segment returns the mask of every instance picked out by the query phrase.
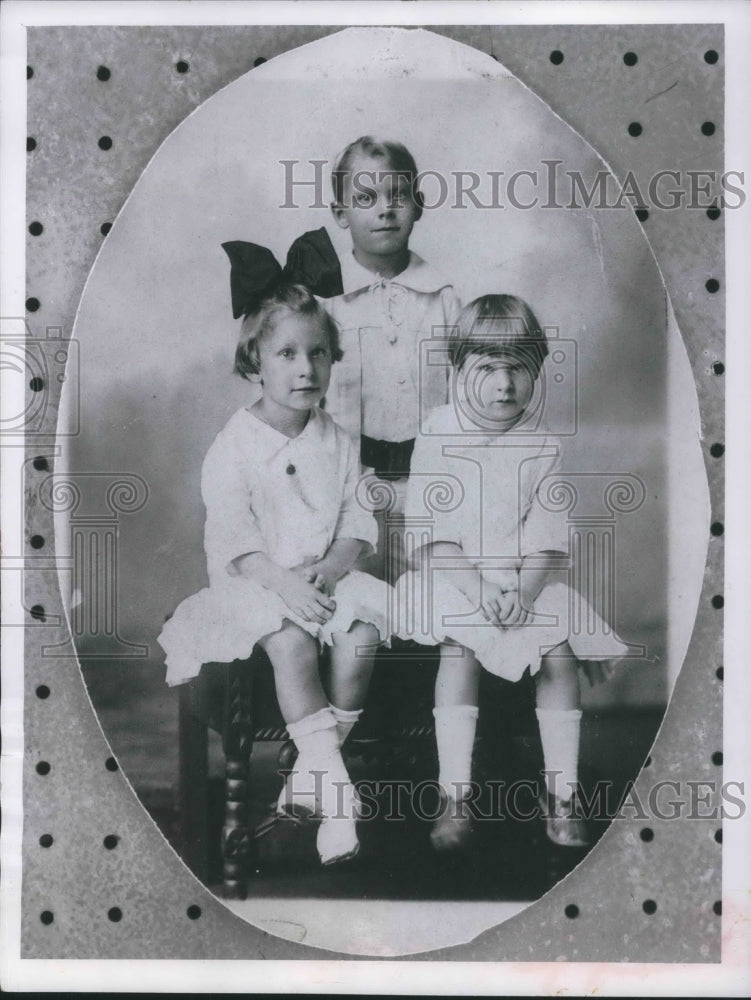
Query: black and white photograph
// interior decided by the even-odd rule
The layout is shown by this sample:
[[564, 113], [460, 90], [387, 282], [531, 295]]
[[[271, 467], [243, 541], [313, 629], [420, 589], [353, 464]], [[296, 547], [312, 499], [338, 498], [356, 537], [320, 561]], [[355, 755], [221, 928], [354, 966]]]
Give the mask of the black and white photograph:
[[[731, 26], [747, 39], [751, 24], [727, 11], [703, 24], [697, 5], [655, 24], [666, 4], [619, 5], [621, 20], [576, 22], [570, 4], [533, 5], [517, 24], [507, 6], [465, 5], [459, 25], [449, 4], [371, 5], [308, 4], [234, 4], [222, 20], [205, 5], [133, 4], [96, 21], [70, 4], [6, 4], [15, 39], [25, 35], [26, 86], [4, 93], [25, 110], [26, 164], [3, 159], [4, 176], [25, 175], [25, 203], [8, 212], [4, 228], [3, 377], [22, 400], [4, 411], [4, 670], [18, 652], [25, 678], [4, 719], [23, 772], [4, 761], [6, 793], [24, 801], [5, 840], [3, 911], [13, 917], [4, 987], [64, 989], [63, 967], [82, 959], [123, 960], [120, 984], [96, 962], [76, 988], [145, 989], [129, 959], [203, 959], [222, 973], [154, 970], [149, 989], [277, 991], [544, 993], [560, 988], [669, 995], [675, 984], [700, 983], [704, 995], [738, 995], [748, 983], [747, 805], [744, 767], [742, 645], [722, 625], [744, 591], [743, 561], [724, 547], [743, 482], [725, 477], [725, 444], [743, 452], [742, 417], [725, 425], [726, 345], [745, 291], [738, 220], [746, 214], [746, 149], [728, 126]], [[7, 268], [6, 250], [26, 234], [25, 268]]]

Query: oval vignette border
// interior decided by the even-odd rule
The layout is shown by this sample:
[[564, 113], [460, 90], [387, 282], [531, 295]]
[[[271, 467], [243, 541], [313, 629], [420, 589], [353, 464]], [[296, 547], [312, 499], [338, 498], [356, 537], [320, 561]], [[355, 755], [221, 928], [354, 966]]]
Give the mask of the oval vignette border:
[[[50, 678], [39, 648], [52, 632], [31, 628], [27, 645], [27, 804], [23, 949], [25, 957], [214, 957], [321, 958], [320, 951], [294, 945], [241, 925], [185, 871], [148, 822], [137, 799], [131, 802], [122, 779], [104, 766], [109, 753], [92, 716], [74, 661], [55, 671], [51, 698], [42, 703], [33, 692]], [[590, 900], [583, 881], [592, 876], [590, 863], [535, 904], [535, 928], [551, 942], [545, 955], [529, 955], [523, 929], [524, 916], [488, 931], [473, 943], [429, 954], [428, 958], [527, 960], [560, 957], [583, 960], [695, 961], [713, 938], [712, 956], [719, 956], [718, 920], [706, 921], [703, 900], [699, 918], [687, 923], [680, 940], [654, 948], [652, 927], [638, 907], [628, 955], [624, 954], [623, 918], [607, 899]], [[664, 776], [690, 771], [692, 777], [706, 773], [706, 758], [719, 747], [720, 699], [714, 692], [719, 630], [710, 597], [721, 592], [721, 563], [713, 539], [694, 637], [655, 747], [655, 769], [661, 765], [660, 752], [669, 743], [673, 759]], [[654, 233], [647, 228], [693, 365], [706, 434], [705, 451], [712, 497], [712, 520], [720, 520], [721, 474], [707, 447], [721, 439], [722, 395], [717, 376], [704, 376], [705, 358], [722, 359], [722, 313], [715, 313], [708, 338], [700, 318], [684, 307], [704, 285], [695, 278], [709, 268], [722, 279], [717, 263], [723, 256], [722, 243], [706, 241], [704, 251], [668, 252], [671, 239], [692, 246], [684, 218], [663, 220], [654, 212]], [[603, 137], [590, 134], [606, 127], [581, 105], [570, 113], [563, 105], [571, 96], [563, 86], [556, 97], [551, 65], [541, 82], [515, 66], [525, 55], [541, 63], [551, 50], [591, 53], [605, 47], [610, 61], [621, 50], [646, 51], [652, 27], [606, 28], [495, 28], [490, 31], [494, 55], [587, 140], [621, 177], [622, 162]], [[155, 150], [190, 109], [174, 107], [120, 164], [119, 190], [82, 199], [71, 214], [74, 224], [68, 235], [72, 260], [52, 285], [46, 284], [44, 254], [29, 240], [29, 284], [43, 304], [40, 326], [57, 310], [67, 332], [98, 245], [90, 236], [75, 235], [83, 219], [112, 219], [146, 163], [133, 162]], [[69, 878], [49, 855], [39, 862], [38, 832], [65, 814], [66, 787], [47, 787], [41, 795], [34, 767], [40, 757], [51, 760], [54, 770], [79, 781], [79, 834], [92, 837], [91, 850], [98, 849], [103, 820], [117, 813], [123, 842], [121, 862], [131, 873], [119, 871], [114, 879], [102, 860], [91, 865], [86, 903], [74, 903]], [[305, 29], [202, 29], [212, 37], [202, 39], [185, 29], [142, 29], [142, 43], [154, 45], [162, 52], [213, 49], [214, 73], [222, 55], [221, 35], [230, 40], [231, 56], [220, 71], [228, 75], [203, 82], [207, 91], [190, 95], [196, 106], [248, 68], [247, 51], [278, 52], [301, 43]], [[672, 851], [657, 853], [622, 828], [620, 834], [652, 895], [677, 876], [669, 891], [678, 913], [693, 899], [684, 853], [674, 850], [679, 839], [687, 838], [687, 853], [696, 857], [699, 824], [680, 824], [672, 830]], [[29, 29], [29, 64], [44, 65], [44, 58], [34, 60], [34, 45], [54, 41], [54, 33], [71, 32], [77, 48], [112, 66], [127, 51], [125, 29]], [[721, 27], [661, 27], [660, 45], [699, 57], [703, 46], [722, 52]], [[43, 604], [50, 616], [61, 611], [53, 570], [28, 573], [27, 605]], [[51, 526], [34, 500], [40, 475], [28, 465], [40, 452], [32, 445], [27, 454], [27, 506], [34, 533], [51, 538]], [[436, 30], [486, 51], [488, 30], [444, 27]], [[703, 704], [702, 730], [679, 734], [675, 716]], [[31, 212], [36, 190], [53, 206], [56, 196], [30, 166], [28, 203]], [[700, 850], [705, 866], [719, 870], [719, 850], [708, 834]], [[576, 896], [582, 910], [575, 924], [559, 918], [570, 896]], [[120, 925], [102, 919], [114, 905], [116, 895], [124, 917]], [[45, 908], [60, 914], [49, 928], [42, 925], [37, 914]], [[201, 920], [185, 920], [186, 907], [198, 904], [202, 910]], [[80, 106], [81, 94], [66, 92], [67, 80], [60, 98]], [[610, 935], [602, 925], [607, 919], [618, 925]], [[120, 121], [128, 121], [133, 109], [122, 107]], [[650, 879], [647, 867], [659, 871], [659, 882]], [[134, 904], [139, 910], [138, 926], [131, 922]], [[318, 36], [338, 29], [309, 29]], [[599, 927], [597, 943], [591, 941], [592, 927]], [[76, 141], [64, 135], [56, 139], [63, 144]], [[95, 201], [109, 200], [107, 212]], [[198, 61], [190, 54], [191, 73]], [[709, 723], [705, 704], [712, 701]], [[87, 235], [98, 227], [87, 222]], [[245, 58], [242, 71], [232, 68]], [[625, 854], [621, 871], [629, 870]]]

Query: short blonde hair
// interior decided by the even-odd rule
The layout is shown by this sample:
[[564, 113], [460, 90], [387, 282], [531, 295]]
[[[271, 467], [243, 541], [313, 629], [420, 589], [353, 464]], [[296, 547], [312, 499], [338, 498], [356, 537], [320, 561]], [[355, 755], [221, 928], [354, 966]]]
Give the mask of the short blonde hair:
[[509, 354], [519, 358], [536, 378], [549, 351], [546, 336], [531, 308], [523, 299], [507, 294], [492, 294], [479, 297], [467, 305], [461, 312], [457, 326], [453, 330], [449, 338], [448, 350], [452, 365], [457, 369], [461, 369], [470, 354], [486, 354], [490, 355]]
[[311, 292], [304, 285], [281, 281], [266, 296], [255, 311], [247, 315], [243, 321], [235, 355], [234, 372], [247, 379], [251, 375], [258, 375], [260, 370], [259, 344], [268, 333], [274, 329], [279, 314], [290, 313], [310, 317], [318, 321], [327, 338], [333, 362], [342, 358], [339, 340], [339, 331], [336, 322]]

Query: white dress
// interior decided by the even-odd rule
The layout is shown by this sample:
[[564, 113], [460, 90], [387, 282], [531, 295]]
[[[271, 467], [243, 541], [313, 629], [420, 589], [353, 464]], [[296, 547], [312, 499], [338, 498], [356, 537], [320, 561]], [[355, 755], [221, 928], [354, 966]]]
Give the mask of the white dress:
[[[415, 549], [432, 542], [455, 542], [485, 580], [509, 591], [518, 585], [518, 569], [524, 557], [546, 552], [568, 554], [568, 527], [565, 515], [545, 508], [540, 496], [543, 479], [560, 471], [560, 442], [539, 428], [533, 433], [490, 434], [463, 429], [452, 405], [434, 409], [415, 445], [408, 490], [405, 531], [413, 533]], [[450, 639], [472, 650], [487, 671], [512, 681], [519, 680], [528, 667], [533, 675], [540, 669], [542, 655], [567, 639], [577, 658], [600, 660], [621, 657], [629, 650], [591, 605], [565, 582], [549, 583], [543, 588], [525, 625], [507, 628], [488, 623], [481, 612], [456, 586], [446, 579], [437, 562], [405, 574], [397, 582], [399, 620], [391, 625], [395, 634], [430, 646]]]
[[202, 468], [201, 489], [206, 510], [205, 545], [210, 586], [183, 601], [157, 638], [167, 655], [167, 684], [180, 684], [197, 675], [204, 662], [228, 662], [249, 657], [258, 640], [279, 630], [286, 618], [329, 645], [335, 632], [346, 632], [355, 620], [374, 624], [381, 638], [387, 638], [388, 585], [363, 572], [351, 571], [337, 583], [334, 598], [337, 610], [325, 625], [305, 621], [294, 614], [277, 594], [239, 574], [232, 564], [236, 557], [260, 551], [276, 564], [287, 568], [320, 560], [336, 538], [357, 538], [373, 547], [377, 538], [376, 520], [356, 502], [355, 489], [359, 476], [359, 460], [346, 432], [325, 413], [315, 407], [305, 428], [294, 440], [286, 437], [243, 408], [235, 413], [211, 445]]

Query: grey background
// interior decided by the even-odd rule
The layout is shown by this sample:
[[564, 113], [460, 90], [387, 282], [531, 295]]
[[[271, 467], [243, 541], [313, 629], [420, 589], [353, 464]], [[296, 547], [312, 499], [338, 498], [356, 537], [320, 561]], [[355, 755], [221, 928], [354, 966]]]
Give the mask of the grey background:
[[[271, 938], [234, 919], [183, 870], [118, 776], [103, 768], [107, 750], [91, 715], [74, 661], [40, 656], [40, 646], [59, 637], [47, 626], [30, 629], [27, 651], [27, 795], [25, 837], [24, 955], [28, 956], [191, 957], [311, 957], [312, 951]], [[29, 132], [39, 144], [29, 159], [28, 219], [45, 222], [45, 236], [28, 240], [28, 294], [38, 296], [43, 306], [30, 320], [35, 333], [54, 323], [68, 334], [85, 279], [101, 240], [99, 225], [113, 219], [145, 163], [172, 128], [201, 101], [250, 68], [256, 55], [267, 56], [325, 33], [327, 29], [35, 29], [30, 32]], [[702, 120], [722, 121], [721, 63], [709, 67], [701, 57], [707, 48], [722, 49], [718, 27], [634, 28], [439, 29], [496, 55], [596, 147], [619, 172], [632, 168], [645, 177], [658, 166], [687, 169], [721, 164], [721, 127], [711, 144], [698, 130]], [[709, 823], [655, 823], [656, 837], [650, 845], [638, 840], [638, 824], [619, 823], [584, 867], [527, 912], [465, 946], [439, 954], [450, 958], [704, 961], [718, 958], [719, 921], [710, 908], [719, 895], [719, 850]], [[705, 277], [720, 274], [722, 222], [709, 223], [704, 213], [652, 213], [645, 227], [661, 264], [692, 361], [709, 442], [720, 439], [721, 383], [708, 366], [722, 354], [722, 295], [706, 296]], [[710, 754], [719, 747], [718, 616], [708, 599], [720, 591], [717, 540], [712, 541], [694, 642], [656, 747], [650, 778], [718, 776]], [[53, 572], [28, 574], [28, 604], [43, 602], [49, 614], [60, 611]], [[49, 516], [34, 500], [39, 474], [29, 470], [29, 529], [51, 539]], [[681, 80], [668, 96], [645, 104], [667, 81], [667, 64]], [[719, 517], [718, 462], [708, 457], [715, 517]], [[636, 147], [624, 127], [636, 118], [645, 124], [645, 138]], [[161, 458], [187, 479], [191, 472], [171, 450]], [[102, 836], [115, 831], [123, 840], [115, 853], [102, 850]], [[562, 917], [563, 906], [574, 899], [582, 912], [575, 923]], [[624, 50], [639, 52], [638, 74], [622, 64]], [[198, 900], [204, 911], [200, 921], [186, 920], [185, 907]], [[43, 852], [36, 843], [41, 832], [55, 833], [55, 846]], [[106, 920], [106, 910], [120, 904], [126, 917], [117, 925]], [[52, 762], [51, 774], [40, 778], [32, 767], [41, 758]], [[37, 914], [46, 907], [57, 914], [51, 927], [41, 926]], [[114, 148], [105, 154], [95, 143], [101, 134], [113, 135]], [[44, 702], [34, 697], [35, 686], [48, 682], [53, 694]], [[658, 915], [646, 918], [640, 900], [657, 899]], [[175, 589], [190, 591], [194, 580], [180, 570]], [[554, 47], [565, 52], [564, 64], [553, 67], [547, 56]], [[99, 63], [114, 71], [107, 84], [95, 79]], [[584, 100], [593, 78], [597, 78], [598, 102]], [[184, 77], [173, 68], [178, 57], [191, 63]], [[67, 805], [76, 801], [76, 823], [69, 823]], [[94, 386], [82, 394], [88, 405], [98, 397]], [[136, 567], [128, 567], [123, 580], [134, 582]], [[251, 238], [245, 225], [237, 237]]]

